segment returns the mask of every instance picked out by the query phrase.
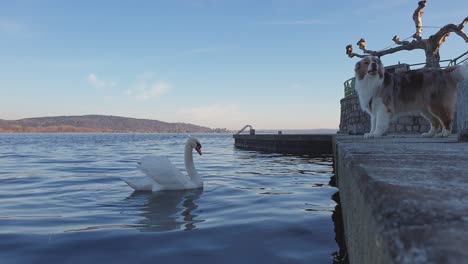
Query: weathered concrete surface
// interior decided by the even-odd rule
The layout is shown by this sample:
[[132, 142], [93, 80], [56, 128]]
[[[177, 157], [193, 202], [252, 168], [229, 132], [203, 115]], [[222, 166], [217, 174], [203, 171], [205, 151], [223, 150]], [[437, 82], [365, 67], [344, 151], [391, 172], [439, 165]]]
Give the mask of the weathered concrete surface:
[[382, 139], [365, 140], [360, 136], [338, 136], [334, 139], [336, 172], [343, 212], [344, 228], [350, 263], [354, 264], [375, 263], [468, 263], [468, 143], [457, 142], [456, 135], [446, 139], [425, 139], [415, 136], [393, 136]]

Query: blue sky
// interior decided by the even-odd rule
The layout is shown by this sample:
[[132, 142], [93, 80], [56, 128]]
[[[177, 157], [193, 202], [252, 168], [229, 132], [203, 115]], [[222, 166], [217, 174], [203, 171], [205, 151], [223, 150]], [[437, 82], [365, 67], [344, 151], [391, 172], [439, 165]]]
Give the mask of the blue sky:
[[[239, 129], [247, 123], [257, 128], [282, 129], [337, 128], [339, 124], [340, 100], [343, 96], [343, 82], [353, 76], [353, 69], [357, 59], [349, 59], [345, 54], [345, 46], [352, 43], [357, 51], [356, 42], [363, 36], [369, 49], [379, 50], [392, 45], [391, 38], [396, 35], [403, 39], [415, 33], [412, 15], [418, 0], [371, 1], [367, 0], [336, 1], [300, 0], [155, 0], [151, 1], [109, 0], [94, 1], [50, 0], [0, 0], [0, 119], [14, 119], [43, 116], [100, 114], [153, 119], [170, 122], [186, 122], [212, 127]], [[423, 38], [428, 36], [447, 23], [460, 23], [468, 14], [468, 1], [452, 0], [448, 5], [446, 1], [428, 1], [423, 20]], [[459, 36], [452, 34], [441, 48], [441, 59], [451, 59], [466, 51], [468, 46]], [[424, 52], [419, 50], [411, 52], [402, 52], [383, 57], [384, 64], [389, 65], [399, 62], [414, 63], [424, 62]]]

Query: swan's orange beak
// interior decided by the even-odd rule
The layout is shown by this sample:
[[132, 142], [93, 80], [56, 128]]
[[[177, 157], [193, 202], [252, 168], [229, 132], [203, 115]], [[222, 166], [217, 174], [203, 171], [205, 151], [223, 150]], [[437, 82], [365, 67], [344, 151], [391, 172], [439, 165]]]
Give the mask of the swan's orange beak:
[[197, 151], [199, 155], [202, 155], [201, 146], [198, 145], [195, 149]]

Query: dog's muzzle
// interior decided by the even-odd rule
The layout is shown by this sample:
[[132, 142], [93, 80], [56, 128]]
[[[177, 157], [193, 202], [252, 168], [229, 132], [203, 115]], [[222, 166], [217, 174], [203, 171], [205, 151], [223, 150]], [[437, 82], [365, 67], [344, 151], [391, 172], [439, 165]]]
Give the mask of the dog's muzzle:
[[372, 75], [376, 74], [377, 72], [377, 65], [376, 63], [372, 63], [370, 66], [370, 70], [368, 70], [368, 73]]

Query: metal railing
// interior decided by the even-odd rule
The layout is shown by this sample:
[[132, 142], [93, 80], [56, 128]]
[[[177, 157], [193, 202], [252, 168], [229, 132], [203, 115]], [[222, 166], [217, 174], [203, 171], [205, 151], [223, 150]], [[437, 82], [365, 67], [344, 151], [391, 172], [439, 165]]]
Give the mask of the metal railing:
[[255, 131], [251, 125], [245, 125], [242, 129], [237, 132], [236, 135], [238, 135], [244, 131], [245, 129], [249, 127], [250, 129], [250, 134], [252, 134], [252, 131]]
[[464, 53], [458, 57], [457, 57], [452, 60], [451, 61], [448, 66], [452, 66], [460, 64], [465, 62], [468, 61], [468, 51]]
[[349, 79], [344, 82], [344, 96], [345, 98], [349, 96], [356, 95], [355, 86], [355, 77]]

